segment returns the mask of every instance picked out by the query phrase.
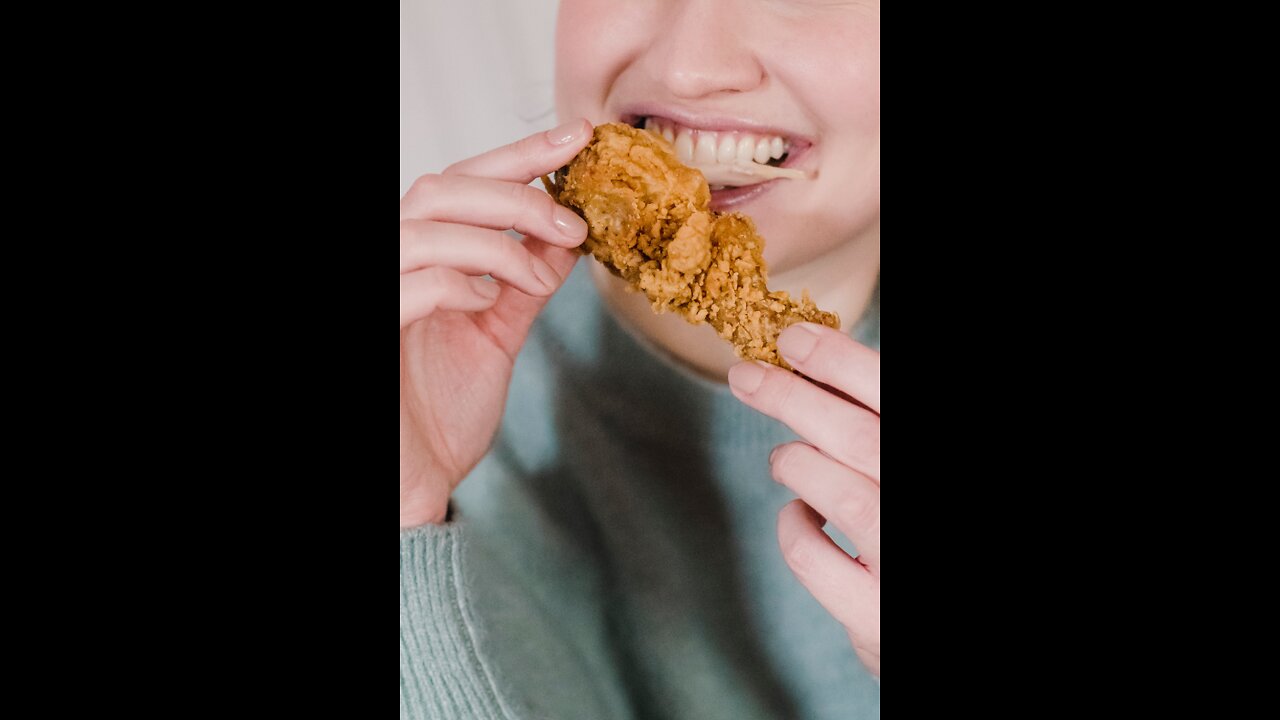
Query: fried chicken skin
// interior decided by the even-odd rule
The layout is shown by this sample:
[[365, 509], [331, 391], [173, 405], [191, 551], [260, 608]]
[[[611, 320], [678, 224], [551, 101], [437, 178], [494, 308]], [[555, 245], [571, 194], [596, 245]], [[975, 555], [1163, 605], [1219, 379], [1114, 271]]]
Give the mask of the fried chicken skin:
[[710, 210], [710, 190], [702, 173], [680, 164], [670, 144], [658, 135], [618, 123], [596, 126], [593, 141], [556, 175], [554, 183], [543, 180], [554, 200], [577, 211], [588, 223], [589, 235], [581, 248], [646, 295], [656, 313], [677, 312], [693, 324], [709, 323], [745, 359], [761, 360], [790, 369], [777, 352], [776, 341], [783, 330], [794, 323], [808, 321], [839, 329], [838, 315], [819, 310], [805, 291], [797, 302], [784, 291], [769, 291], [763, 253], [764, 242], [750, 218], [738, 213], [722, 214]]

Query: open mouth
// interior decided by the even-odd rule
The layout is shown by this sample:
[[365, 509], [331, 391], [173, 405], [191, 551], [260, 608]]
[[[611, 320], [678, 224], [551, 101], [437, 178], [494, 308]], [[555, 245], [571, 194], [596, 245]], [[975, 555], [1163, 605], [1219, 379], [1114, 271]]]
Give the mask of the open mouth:
[[734, 130], [714, 130], [686, 126], [671, 119], [655, 116], [633, 116], [624, 118], [624, 122], [662, 137], [672, 144], [679, 160], [683, 163], [702, 171], [713, 191], [758, 184], [777, 179], [808, 179], [811, 174], [791, 166], [809, 147], [809, 143], [780, 135]]

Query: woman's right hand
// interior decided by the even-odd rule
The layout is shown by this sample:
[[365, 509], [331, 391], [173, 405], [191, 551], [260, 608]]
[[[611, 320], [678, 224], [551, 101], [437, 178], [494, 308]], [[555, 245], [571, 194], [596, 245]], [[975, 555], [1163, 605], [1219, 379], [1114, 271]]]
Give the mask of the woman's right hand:
[[[421, 177], [400, 201], [400, 528], [444, 521], [451, 491], [476, 466], [489, 447], [502, 415], [513, 365], [534, 318], [570, 272], [578, 256], [574, 249], [584, 241], [588, 229], [581, 218], [527, 183], [566, 165], [591, 140], [592, 126], [583, 119], [452, 165], [441, 174]], [[523, 243], [502, 232], [511, 228], [526, 236]]]

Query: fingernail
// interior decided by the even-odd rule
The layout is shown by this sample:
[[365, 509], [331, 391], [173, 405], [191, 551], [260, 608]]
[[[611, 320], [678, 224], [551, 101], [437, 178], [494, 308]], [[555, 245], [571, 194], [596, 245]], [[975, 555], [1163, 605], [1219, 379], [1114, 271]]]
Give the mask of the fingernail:
[[820, 338], [813, 330], [803, 324], [798, 324], [790, 327], [779, 337], [778, 344], [779, 351], [790, 364], [795, 365], [803, 362], [809, 357], [816, 346]]
[[494, 283], [478, 278], [472, 278], [470, 283], [474, 291], [478, 294], [487, 299], [496, 299], [500, 292], [500, 288]]
[[531, 262], [534, 273], [548, 290], [554, 290], [559, 286], [560, 278], [556, 272], [544, 261], [539, 258], [531, 256]]
[[576, 119], [546, 132], [545, 135], [548, 141], [554, 145], [563, 145], [578, 139], [582, 136], [585, 125], [585, 122], [581, 119]]
[[731, 386], [735, 389], [745, 394], [752, 394], [759, 388], [765, 376], [766, 370], [757, 363], [742, 363], [730, 369], [728, 379]]
[[574, 212], [562, 206], [556, 206], [553, 215], [553, 220], [558, 229], [567, 237], [576, 240], [581, 240], [585, 239], [588, 229], [584, 220]]
[[782, 446], [778, 446], [773, 449], [769, 457], [768, 461], [771, 466], [773, 465], [781, 447]]

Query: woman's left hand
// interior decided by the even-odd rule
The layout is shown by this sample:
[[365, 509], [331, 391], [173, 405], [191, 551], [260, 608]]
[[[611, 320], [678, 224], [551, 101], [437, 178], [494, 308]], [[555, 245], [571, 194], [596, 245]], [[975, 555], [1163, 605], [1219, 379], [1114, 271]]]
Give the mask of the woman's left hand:
[[[774, 478], [800, 496], [781, 511], [778, 530], [781, 547], [789, 566], [808, 590], [847, 630], [858, 656], [876, 676], [880, 677], [880, 354], [829, 328], [804, 322], [787, 329], [778, 340], [779, 353], [799, 372], [852, 398], [853, 402], [780, 368], [760, 363], [741, 363], [730, 370], [729, 381], [735, 395], [746, 404], [785, 423], [805, 440], [776, 447], [770, 458]], [[823, 530], [828, 520], [851, 539], [861, 554], [855, 559], [839, 548]]]

